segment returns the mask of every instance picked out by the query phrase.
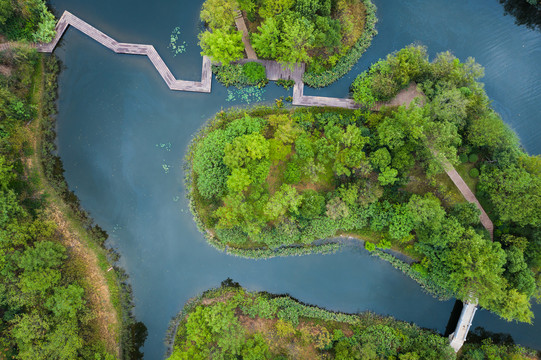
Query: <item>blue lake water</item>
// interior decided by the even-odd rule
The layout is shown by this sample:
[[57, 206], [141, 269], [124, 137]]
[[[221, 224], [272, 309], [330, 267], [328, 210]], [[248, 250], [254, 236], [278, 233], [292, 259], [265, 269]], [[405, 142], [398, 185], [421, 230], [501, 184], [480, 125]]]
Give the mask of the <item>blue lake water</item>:
[[[65, 66], [60, 78], [58, 129], [59, 153], [64, 163], [68, 183], [94, 218], [110, 235], [109, 243], [122, 254], [121, 264], [129, 273], [134, 292], [135, 314], [150, 330], [144, 350], [147, 359], [160, 359], [164, 352], [163, 339], [169, 321], [190, 298], [230, 277], [248, 289], [290, 294], [302, 301], [335, 310], [349, 312], [371, 310], [444, 332], [454, 302], [440, 302], [423, 293], [415, 283], [387, 264], [354, 247], [348, 247], [337, 254], [283, 258], [255, 261], [228, 256], [208, 246], [194, 224], [186, 203], [183, 182], [182, 160], [192, 135], [216, 112], [234, 105], [246, 105], [238, 91], [224, 88], [214, 81], [211, 95], [170, 91], [146, 57], [115, 54], [74, 29], [69, 29], [57, 51]], [[306, 94], [346, 96], [352, 79], [376, 60], [413, 42], [427, 45], [431, 55], [448, 49], [462, 59], [472, 56], [486, 68], [485, 85], [494, 107], [518, 134], [527, 150], [533, 154], [541, 153], [541, 67], [541, 33], [515, 25], [513, 16], [504, 16], [503, 6], [496, 0], [441, 0], [377, 1], [379, 35], [351, 73], [327, 89], [305, 89]], [[199, 80], [201, 70], [201, 57], [196, 43], [201, 26], [197, 15], [202, 1], [164, 0], [150, 3], [142, 0], [93, 1], [73, 0], [52, 0], [58, 15], [68, 10], [118, 40], [154, 45], [177, 78]], [[474, 319], [474, 326], [483, 326], [489, 331], [510, 333], [519, 344], [541, 348], [541, 320], [531, 325], [507, 323], [483, 310]], [[290, 95], [283, 89], [271, 84], [254, 101], [272, 103], [277, 97]], [[186, 52], [175, 56], [169, 46], [171, 32], [178, 26], [181, 32], [180, 39], [186, 42]], [[534, 312], [541, 318], [541, 305], [534, 305]]]

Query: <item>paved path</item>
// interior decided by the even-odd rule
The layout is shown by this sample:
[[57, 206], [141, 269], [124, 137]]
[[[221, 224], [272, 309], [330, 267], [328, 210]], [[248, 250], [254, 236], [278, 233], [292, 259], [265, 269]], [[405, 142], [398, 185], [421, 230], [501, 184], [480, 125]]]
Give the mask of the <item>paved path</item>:
[[482, 225], [489, 231], [491, 239], [493, 240], [494, 225], [481, 205], [471, 190], [462, 178], [451, 164], [447, 160], [443, 164], [445, 170], [447, 174], [451, 179], [455, 185], [459, 190], [466, 200], [470, 202], [475, 204], [481, 212], [480, 219]]
[[457, 326], [455, 330], [450, 336], [450, 345], [457, 353], [463, 345], [466, 340], [467, 335], [472, 324], [473, 318], [477, 309], [477, 303], [472, 303], [464, 302], [463, 307]]
[[237, 10], [235, 13], [235, 23], [238, 30], [242, 32], [242, 41], [244, 45], [246, 54], [248, 59], [253, 60], [258, 58], [250, 42], [249, 33], [246, 26], [245, 21], [242, 15], [241, 11]]
[[209, 58], [205, 56], [203, 57], [202, 74], [200, 82], [193, 81], [177, 80], [173, 75], [158, 53], [152, 45], [125, 43], [120, 43], [69, 12], [65, 11], [59, 20], [56, 26], [56, 36], [49, 44], [36, 44], [37, 50], [41, 52], [52, 52], [68, 27], [72, 26], [116, 53], [124, 54], [143, 55], [147, 56], [166, 83], [170, 90], [211, 93], [211, 88], [212, 75], [211, 68], [211, 62]]

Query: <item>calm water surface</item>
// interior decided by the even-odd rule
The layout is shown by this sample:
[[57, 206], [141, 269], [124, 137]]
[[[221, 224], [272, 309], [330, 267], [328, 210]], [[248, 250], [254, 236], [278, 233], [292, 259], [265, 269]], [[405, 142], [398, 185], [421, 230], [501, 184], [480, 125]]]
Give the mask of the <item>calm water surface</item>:
[[[415, 283], [385, 263], [369, 256], [364, 250], [349, 246], [336, 255], [321, 255], [254, 261], [225, 255], [208, 246], [194, 224], [186, 203], [183, 183], [182, 160], [191, 137], [207, 119], [220, 109], [243, 104], [237, 91], [230, 92], [214, 81], [212, 94], [195, 94], [169, 91], [146, 57], [115, 54], [71, 28], [57, 51], [65, 66], [60, 78], [58, 144], [69, 184], [95, 219], [110, 235], [110, 244], [122, 254], [121, 264], [130, 274], [134, 291], [136, 317], [147, 325], [149, 334], [144, 350], [147, 359], [160, 359], [164, 352], [163, 339], [169, 321], [188, 299], [230, 277], [249, 289], [291, 294], [302, 301], [335, 310], [349, 312], [372, 310], [443, 332], [454, 302], [440, 302], [424, 294]], [[541, 33], [515, 26], [513, 18], [503, 16], [503, 7], [496, 0], [454, 1], [378, 1], [379, 35], [351, 74], [327, 89], [305, 91], [324, 95], [345, 96], [354, 74], [386, 54], [413, 42], [427, 45], [431, 54], [448, 49], [462, 59], [473, 55], [486, 69], [485, 86], [497, 110], [518, 133], [529, 153], [540, 153], [541, 68]], [[200, 76], [201, 62], [196, 36], [201, 28], [197, 15], [202, 1], [164, 0], [157, 2], [119, 0], [115, 1], [53, 0], [58, 14], [67, 9], [120, 41], [153, 44], [178, 78], [197, 80]], [[541, 320], [533, 326], [506, 323], [482, 310], [475, 318], [474, 326], [483, 326], [490, 331], [510, 333], [519, 344], [541, 348]], [[175, 57], [168, 47], [172, 30], [178, 25], [181, 31], [180, 39], [186, 42], [186, 52]], [[257, 99], [267, 103], [289, 93], [271, 83]], [[535, 304], [534, 310], [541, 318], [541, 307]]]

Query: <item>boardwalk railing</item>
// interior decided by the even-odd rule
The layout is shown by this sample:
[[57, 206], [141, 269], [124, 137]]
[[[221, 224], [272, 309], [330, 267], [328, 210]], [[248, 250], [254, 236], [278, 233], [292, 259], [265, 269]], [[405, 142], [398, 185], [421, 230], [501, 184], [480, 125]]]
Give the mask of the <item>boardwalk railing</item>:
[[210, 59], [204, 55], [203, 60], [201, 82], [193, 81], [177, 80], [153, 46], [149, 45], [128, 43], [120, 43], [81, 19], [67, 11], [65, 11], [59, 20], [56, 26], [56, 36], [50, 43], [44, 44], [38, 44], [36, 47], [38, 51], [51, 53], [54, 49], [67, 29], [70, 25], [116, 53], [123, 54], [144, 55], [148, 57], [167, 85], [172, 90], [210, 93], [212, 76]]

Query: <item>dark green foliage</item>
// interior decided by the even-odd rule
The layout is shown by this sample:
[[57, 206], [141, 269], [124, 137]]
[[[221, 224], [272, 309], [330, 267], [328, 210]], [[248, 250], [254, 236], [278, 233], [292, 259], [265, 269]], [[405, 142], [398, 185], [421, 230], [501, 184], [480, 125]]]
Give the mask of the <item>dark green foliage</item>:
[[45, 2], [41, 0], [35, 0], [31, 1], [19, 0], [12, 1], [8, 0], [0, 0], [0, 32], [8, 37], [9, 40], [25, 40], [35, 42], [47, 42], [51, 41], [55, 34], [56, 19], [48, 9]]
[[284, 176], [284, 182], [288, 184], [295, 184], [301, 181], [301, 172], [297, 163], [295, 162], [289, 162], [287, 165], [286, 170]]
[[245, 64], [244, 64], [242, 68], [244, 74], [251, 83], [260, 83], [265, 81], [266, 79], [265, 67], [259, 63], [255, 62], [249, 62]]
[[241, 88], [245, 86], [253, 86], [264, 87], [268, 81], [265, 73], [265, 69], [261, 64], [254, 62], [250, 62], [243, 65], [239, 64], [219, 65], [221, 66], [213, 65], [212, 70], [219, 82], [226, 86], [234, 86], [238, 88]]
[[[240, 39], [234, 25], [234, 12], [237, 7], [245, 11], [249, 21], [258, 21], [260, 25], [257, 30], [250, 33], [251, 43], [260, 58], [275, 59], [283, 65], [291, 67], [296, 63], [303, 62], [313, 64], [310, 71], [314, 72], [316, 86], [326, 86], [345, 74], [356, 62], [369, 45], [372, 38], [375, 34], [375, 6], [368, 0], [364, 0], [360, 3], [342, 0], [336, 5], [330, 0], [283, 0], [267, 1], [239, 0], [206, 0], [201, 11], [201, 19], [213, 30], [200, 33], [200, 43], [204, 54], [210, 56], [213, 60], [227, 64], [241, 57], [242, 53]], [[307, 84], [312, 85], [309, 73], [305, 73]], [[229, 74], [222, 76], [227, 84], [232, 76]], [[232, 73], [229, 68], [225, 72]], [[358, 15], [359, 19], [351, 18]], [[366, 19], [363, 17], [366, 10]]]
[[[463, 300], [477, 299], [480, 305], [508, 320], [531, 321], [530, 297], [538, 291], [533, 279], [537, 278], [541, 241], [533, 230], [540, 224], [541, 159], [523, 154], [514, 135], [489, 106], [489, 101], [478, 79], [483, 71], [472, 59], [462, 63], [449, 53], [440, 53], [430, 64], [425, 47], [409, 46], [380, 61], [357, 80], [378, 99], [389, 97], [412, 81], [417, 81], [424, 94], [424, 105], [383, 109], [376, 113], [329, 109], [278, 110], [275, 115], [267, 113], [255, 135], [247, 138], [242, 131], [225, 142], [222, 161], [229, 172], [223, 194], [202, 202], [195, 163], [193, 169], [192, 199], [201, 227], [215, 232], [211, 242], [217, 247], [242, 256], [266, 257], [322, 250], [312, 242], [342, 234], [368, 234], [381, 249], [391, 247], [408, 252], [420, 260], [411, 267], [397, 265], [412, 277], [437, 293], [451, 294]], [[462, 153], [462, 161], [474, 161], [477, 167], [470, 171], [473, 178], [482, 173], [477, 184], [478, 196], [497, 227], [493, 243], [479, 223], [479, 211], [474, 204], [457, 204], [444, 173], [443, 162], [458, 163], [458, 148]], [[520, 263], [526, 267], [514, 271], [508, 270], [513, 264], [504, 251], [509, 245], [504, 234], [522, 238], [520, 250], [530, 249]], [[225, 120], [210, 125], [208, 133], [224, 131], [235, 118], [241, 115], [219, 115]], [[190, 156], [198, 152], [196, 141]], [[199, 142], [205, 147], [204, 135]], [[485, 134], [482, 127], [489, 126]]]
[[496, 343], [490, 338], [487, 338], [478, 343], [473, 343], [467, 342], [462, 349], [458, 358], [458, 359], [463, 360], [494, 359], [509, 359], [528, 360], [536, 357], [536, 352], [517, 345], [504, 343], [500, 344]]
[[464, 153], [463, 153], [459, 155], [459, 161], [462, 163], [467, 163], [469, 158], [468, 159], [468, 155]]
[[463, 226], [471, 225], [475, 225], [480, 223], [479, 217], [481, 212], [480, 211], [475, 204], [471, 203], [459, 203], [454, 206], [451, 213]]
[[322, 214], [325, 208], [325, 197], [313, 190], [308, 190], [303, 193], [303, 199], [299, 211], [300, 215], [306, 219], [313, 219], [317, 217]]
[[[319, 308], [302, 304], [291, 298], [263, 293], [249, 293], [240, 288], [222, 285], [221, 288], [210, 290], [188, 303], [170, 326], [169, 342], [175, 341], [170, 346], [172, 353], [168, 354], [168, 360], [180, 359], [227, 358], [242, 356], [247, 359], [285, 359], [294, 358], [308, 347], [315, 349], [315, 356], [323, 356], [333, 354], [335, 359], [378, 359], [389, 358], [412, 359], [432, 359], [451, 360], [456, 357], [446, 338], [408, 323], [397, 321], [389, 317], [383, 317], [369, 313], [350, 315], [332, 312]], [[255, 329], [246, 327], [238, 321], [248, 317], [255, 320], [259, 326]], [[225, 347], [224, 342], [232, 345]], [[171, 333], [176, 328], [176, 334]]]
[[469, 175], [473, 178], [475, 178], [479, 177], [479, 170], [477, 168], [473, 168], [469, 171]]
[[[0, 316], [0, 340], [2, 355], [9, 355], [19, 359], [93, 359], [97, 357], [114, 359], [94, 335], [94, 327], [90, 322], [94, 316], [87, 301], [88, 295], [83, 285], [83, 270], [79, 269], [72, 253], [63, 246], [55, 223], [46, 217], [48, 203], [38, 194], [43, 191], [38, 182], [29, 181], [25, 174], [28, 170], [23, 165], [23, 157], [33, 152], [29, 145], [26, 123], [29, 119], [38, 122], [35, 101], [41, 101], [43, 112], [39, 115], [44, 117], [42, 132], [31, 135], [43, 136], [41, 159], [46, 162], [44, 169], [52, 187], [63, 197], [68, 198], [70, 194], [62, 176], [61, 167], [51, 153], [54, 149], [52, 123], [48, 116], [54, 114], [56, 94], [56, 78], [59, 68], [57, 60], [53, 57], [43, 59], [32, 50], [14, 49], [12, 53], [4, 53], [1, 64], [12, 66], [15, 71], [8, 81], [0, 83], [0, 102], [13, 105], [2, 107], [0, 114], [3, 136], [0, 142], [0, 202], [2, 210], [0, 217]], [[79, 210], [75, 214], [82, 218], [81, 224], [89, 228], [89, 239], [102, 242], [105, 235], [96, 228], [76, 203], [70, 203], [71, 208]], [[30, 91], [40, 89], [35, 81], [43, 81], [43, 98], [39, 99]]]
[[501, 168], [499, 167], [486, 167], [480, 177], [479, 189], [488, 195], [494, 207], [503, 221], [513, 221], [522, 226], [526, 225], [541, 226], [541, 208], [539, 205], [541, 202], [541, 176], [538, 174], [531, 173], [525, 168], [520, 166], [512, 165]]
[[352, 67], [356, 64], [362, 55], [370, 45], [373, 37], [377, 34], [377, 30], [375, 28], [377, 21], [375, 5], [368, 0], [362, 0], [366, 10], [365, 28], [359, 39], [347, 53], [337, 61], [335, 65], [330, 69], [316, 72], [309, 68], [303, 75], [303, 80], [306, 85], [317, 88], [327, 86], [336, 81], [350, 71]]

